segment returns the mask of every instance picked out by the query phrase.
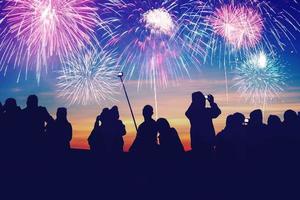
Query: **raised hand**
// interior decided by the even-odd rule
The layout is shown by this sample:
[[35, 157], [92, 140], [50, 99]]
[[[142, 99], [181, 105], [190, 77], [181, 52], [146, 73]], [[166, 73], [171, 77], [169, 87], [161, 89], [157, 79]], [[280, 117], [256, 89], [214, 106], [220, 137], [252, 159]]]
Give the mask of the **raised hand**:
[[214, 103], [214, 99], [213, 95], [209, 94], [207, 99], [210, 103], [210, 104]]

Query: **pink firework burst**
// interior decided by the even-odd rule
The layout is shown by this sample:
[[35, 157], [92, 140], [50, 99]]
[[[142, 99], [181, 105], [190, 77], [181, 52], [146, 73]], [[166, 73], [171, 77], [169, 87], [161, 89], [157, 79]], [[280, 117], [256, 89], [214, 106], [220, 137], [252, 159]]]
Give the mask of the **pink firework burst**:
[[215, 10], [208, 20], [209, 24], [211, 25], [214, 32], [222, 37], [230, 44], [234, 47], [238, 49], [244, 47], [248, 48], [253, 47], [260, 41], [262, 37], [263, 25], [263, 21], [261, 15], [255, 10], [251, 8], [244, 6], [225, 5]]
[[8, 0], [2, 12], [4, 16], [2, 20], [5, 20], [5, 27], [0, 36], [4, 42], [0, 50], [3, 51], [2, 58], [1, 68], [3, 68], [3, 63], [8, 63], [12, 58], [9, 52], [15, 53], [16, 57], [15, 64], [20, 64], [21, 59], [25, 59], [26, 63], [33, 61], [36, 65], [36, 72], [38, 81], [43, 66], [47, 66], [48, 61], [52, 56], [56, 56], [60, 59], [72, 52], [77, 51], [82, 47], [91, 44], [95, 37], [94, 30], [97, 25], [101, 24], [97, 13], [97, 9], [93, 0]]

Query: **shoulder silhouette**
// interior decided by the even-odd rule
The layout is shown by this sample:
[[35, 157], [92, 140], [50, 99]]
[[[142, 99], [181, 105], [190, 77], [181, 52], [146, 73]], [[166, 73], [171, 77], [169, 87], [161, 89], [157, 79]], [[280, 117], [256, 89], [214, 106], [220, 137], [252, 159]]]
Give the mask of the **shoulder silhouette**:
[[159, 134], [159, 147], [160, 151], [162, 154], [171, 155], [176, 155], [181, 154], [184, 152], [184, 148], [181, 142], [177, 132], [175, 128], [171, 128], [169, 122], [164, 118], [159, 118], [157, 121], [158, 130]]
[[151, 155], [157, 152], [158, 148], [158, 143], [157, 139], [158, 133], [158, 129], [156, 121], [152, 118], [153, 113], [153, 109], [151, 105], [147, 105], [143, 108], [143, 112], [144, 122], [138, 127], [138, 131], [135, 139], [131, 147], [130, 148], [130, 152], [132, 152]]
[[47, 133], [48, 146], [49, 144], [50, 151], [55, 152], [62, 153], [67, 152], [70, 148], [70, 142], [72, 139], [72, 126], [69, 122], [67, 118], [67, 109], [65, 108], [58, 108], [57, 111], [55, 120], [48, 123], [47, 128], [46, 135]]

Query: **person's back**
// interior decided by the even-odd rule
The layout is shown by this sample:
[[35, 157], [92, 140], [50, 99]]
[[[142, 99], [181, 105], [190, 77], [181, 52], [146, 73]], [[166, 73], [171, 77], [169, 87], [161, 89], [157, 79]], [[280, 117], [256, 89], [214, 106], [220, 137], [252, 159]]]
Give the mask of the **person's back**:
[[68, 122], [67, 117], [67, 109], [65, 108], [58, 108], [57, 111], [57, 116], [56, 120], [49, 124], [49, 127], [47, 131], [47, 137], [49, 140], [50, 144], [50, 148], [54, 151], [61, 152], [66, 151], [70, 149], [70, 142], [72, 138], [72, 125]]
[[144, 121], [138, 128], [138, 130], [137, 135], [133, 144], [130, 149], [131, 152], [142, 153], [151, 154], [156, 153], [156, 152], [158, 148], [157, 138], [158, 130], [156, 121], [152, 119], [153, 112], [153, 108], [149, 105], [146, 105], [143, 110]]
[[213, 124], [212, 119], [217, 118], [221, 113], [221, 111], [215, 102], [213, 96], [211, 95], [208, 96], [208, 100], [210, 104], [211, 108], [206, 108], [205, 105], [206, 100], [204, 95], [200, 92], [196, 92], [192, 94], [192, 102], [185, 114], [189, 120], [191, 125], [190, 133], [191, 137], [191, 146], [193, 151], [196, 152], [211, 153], [213, 149], [214, 145], [215, 132]]

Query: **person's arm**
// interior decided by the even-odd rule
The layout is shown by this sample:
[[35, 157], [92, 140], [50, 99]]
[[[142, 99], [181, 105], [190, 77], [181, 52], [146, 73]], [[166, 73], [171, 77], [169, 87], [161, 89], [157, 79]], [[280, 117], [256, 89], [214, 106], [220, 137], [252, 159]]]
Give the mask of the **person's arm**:
[[212, 95], [208, 95], [208, 100], [210, 104], [210, 113], [212, 118], [217, 118], [221, 113], [221, 111], [217, 104], [214, 102], [214, 97]]

